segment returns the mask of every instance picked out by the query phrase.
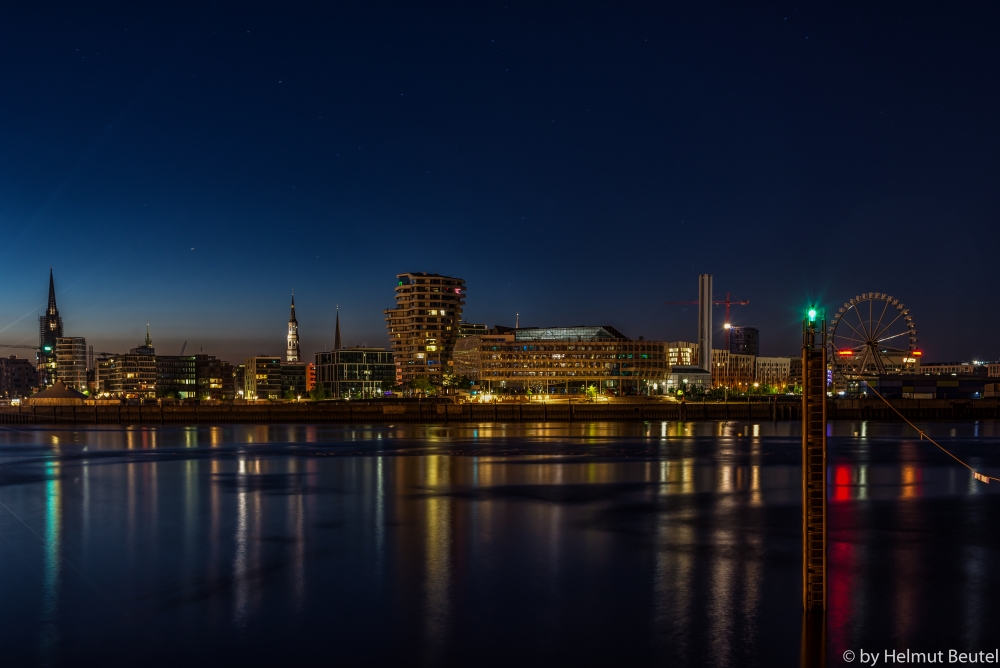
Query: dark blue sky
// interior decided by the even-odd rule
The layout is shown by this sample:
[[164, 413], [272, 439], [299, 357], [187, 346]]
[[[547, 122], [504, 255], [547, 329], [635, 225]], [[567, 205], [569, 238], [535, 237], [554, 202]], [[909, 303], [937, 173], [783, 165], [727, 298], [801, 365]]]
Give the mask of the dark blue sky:
[[0, 342], [35, 342], [51, 264], [67, 335], [85, 335], [97, 350], [120, 351], [139, 344], [149, 319], [158, 350], [176, 354], [182, 344], [234, 360], [255, 352], [282, 353], [290, 290], [296, 293], [305, 354], [332, 343], [334, 306], [340, 303], [345, 342], [386, 343], [382, 309], [391, 304], [395, 272], [424, 270], [466, 278], [470, 321], [527, 325], [612, 324], [633, 337], [694, 339], [695, 311], [661, 303], [697, 297], [697, 273], [714, 273], [717, 293], [731, 292], [753, 303], [735, 310], [734, 322], [760, 326], [763, 354], [796, 354], [801, 306], [813, 297], [833, 307], [862, 291], [892, 292], [912, 308], [927, 359], [1000, 358], [996, 291], [1000, 171], [996, 17], [989, 4], [887, 7], [878, 3], [772, 4], [685, 3], [666, 10], [655, 3], [476, 3], [420, 5], [416, 3], [172, 3], [106, 6], [36, 2], [5, 5], [0, 16], [0, 275]]

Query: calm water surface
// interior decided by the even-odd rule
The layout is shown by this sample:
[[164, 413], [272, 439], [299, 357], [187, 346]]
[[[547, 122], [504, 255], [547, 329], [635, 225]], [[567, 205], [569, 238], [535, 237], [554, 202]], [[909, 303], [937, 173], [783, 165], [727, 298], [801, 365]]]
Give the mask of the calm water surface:
[[[658, 423], [643, 424], [403, 426], [287, 426], [0, 428], [0, 645], [5, 665], [555, 665], [797, 666], [801, 628], [798, 424]], [[836, 666], [844, 649], [992, 650], [1000, 623], [1000, 496], [899, 424], [839, 423], [831, 426], [829, 657]], [[1000, 472], [1000, 423], [930, 424], [925, 428], [985, 471]]]

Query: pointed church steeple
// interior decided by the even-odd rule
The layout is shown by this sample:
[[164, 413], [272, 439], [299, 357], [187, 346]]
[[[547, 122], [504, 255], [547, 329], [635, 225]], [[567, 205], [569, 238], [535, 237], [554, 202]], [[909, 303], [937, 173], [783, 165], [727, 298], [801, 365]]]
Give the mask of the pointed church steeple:
[[50, 265], [50, 276], [48, 296], [48, 303], [44, 314], [39, 317], [39, 349], [36, 355], [40, 377], [39, 381], [44, 388], [50, 386], [55, 382], [54, 367], [48, 363], [54, 361], [57, 339], [63, 336], [63, 322], [57, 310], [52, 267]]
[[50, 268], [50, 278], [48, 296], [47, 314], [50, 316], [54, 316], [58, 313], [56, 304], [56, 300], [54, 286], [53, 271], [51, 266]]
[[341, 334], [339, 320], [339, 306], [338, 304], [336, 314], [336, 318], [335, 337], [334, 350], [340, 350], [342, 347], [341, 338]]
[[300, 362], [298, 327], [295, 311], [294, 295], [294, 291], [292, 291], [290, 314], [288, 325], [286, 357], [286, 362]]

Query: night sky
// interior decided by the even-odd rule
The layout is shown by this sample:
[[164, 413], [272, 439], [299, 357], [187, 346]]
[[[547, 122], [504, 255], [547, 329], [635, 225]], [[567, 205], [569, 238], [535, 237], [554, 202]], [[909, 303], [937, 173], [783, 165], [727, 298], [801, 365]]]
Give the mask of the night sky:
[[159, 354], [203, 351], [236, 361], [255, 353], [283, 354], [290, 292], [295, 291], [305, 358], [332, 343], [335, 306], [339, 303], [345, 343], [387, 344], [382, 310], [391, 305], [396, 272], [429, 270], [468, 280], [468, 321], [530, 325], [611, 324], [634, 338], [694, 340], [697, 310], [662, 303], [697, 298], [697, 274], [714, 273], [717, 296], [729, 291], [752, 304], [734, 309], [734, 323], [760, 327], [763, 354], [798, 354], [801, 311], [811, 299], [834, 308], [860, 292], [891, 292], [912, 308], [927, 361], [1000, 357], [997, 265], [1000, 167], [997, 16], [988, 3], [888, 8], [880, 3], [730, 3], [520, 3], [187, 3], [6, 3], [0, 13], [0, 343], [35, 343], [51, 265], [67, 336], [85, 336], [97, 351], [119, 352], [141, 344], [148, 319]]

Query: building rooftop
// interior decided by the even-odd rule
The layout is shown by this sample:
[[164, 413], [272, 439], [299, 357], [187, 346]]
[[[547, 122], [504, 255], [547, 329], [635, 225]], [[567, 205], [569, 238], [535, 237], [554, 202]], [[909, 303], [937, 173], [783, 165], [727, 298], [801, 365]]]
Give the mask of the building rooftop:
[[33, 395], [30, 399], [87, 399], [86, 395], [74, 389], [69, 387], [63, 381], [56, 381], [52, 386]]
[[568, 340], [579, 341], [614, 340], [631, 340], [612, 326], [584, 326], [512, 328], [497, 325], [493, 331], [498, 334], [513, 333], [516, 341], [564, 341]]
[[[435, 273], [421, 272], [404, 272], [397, 274], [397, 277], [404, 276], [417, 276], [424, 277], [441, 278], [445, 278], [454, 279], [455, 277], [448, 275], [443, 275]], [[455, 279], [458, 280], [463, 280], [461, 279]]]

